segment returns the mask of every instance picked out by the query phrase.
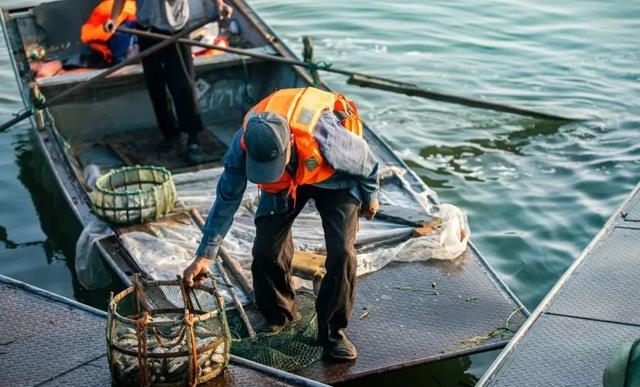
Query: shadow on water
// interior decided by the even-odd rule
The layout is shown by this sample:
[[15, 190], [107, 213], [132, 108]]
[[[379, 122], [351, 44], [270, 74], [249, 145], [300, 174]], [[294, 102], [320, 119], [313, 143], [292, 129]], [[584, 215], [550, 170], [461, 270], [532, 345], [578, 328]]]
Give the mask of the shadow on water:
[[457, 358], [444, 360], [429, 364], [421, 365], [379, 375], [373, 375], [351, 382], [349, 382], [338, 385], [344, 387], [384, 386], [421, 387], [471, 387], [475, 385], [479, 379], [486, 371], [501, 351], [499, 349], [487, 352], [470, 355]]
[[0, 241], [4, 246], [4, 248], [8, 250], [17, 249], [25, 247], [35, 246], [43, 244], [42, 242], [38, 241], [19, 243], [14, 242], [8, 238], [8, 235], [6, 227], [0, 225]]
[[[473, 387], [489, 364], [486, 362], [480, 367], [473, 367], [475, 360], [479, 355], [473, 355], [440, 361], [435, 363], [413, 367], [401, 370], [378, 375], [373, 375], [354, 381], [335, 385], [342, 387], [354, 387], [385, 386], [400, 385], [404, 387]], [[494, 358], [499, 352], [490, 352], [490, 359]], [[483, 354], [485, 358], [488, 354]]]
[[[47, 239], [42, 243], [44, 253], [49, 264], [54, 260], [63, 260], [70, 273], [73, 296], [76, 300], [102, 310], [106, 310], [111, 289], [87, 290], [78, 282], [74, 266], [76, 241], [82, 230], [82, 226], [77, 220], [57, 183], [55, 178], [39, 148], [34, 147], [34, 149], [16, 150], [19, 169], [19, 179], [27, 189], [38, 214], [41, 228]], [[10, 242], [4, 239], [0, 228], [0, 239], [8, 246]]]
[[514, 130], [504, 134], [496, 134], [489, 138], [479, 138], [467, 140], [471, 145], [463, 145], [451, 147], [443, 146], [429, 146], [425, 147], [420, 150], [420, 155], [425, 158], [436, 156], [450, 157], [453, 160], [469, 157], [475, 157], [483, 155], [487, 151], [495, 150], [505, 152], [519, 156], [523, 155], [522, 148], [529, 144], [530, 137], [543, 136], [548, 136], [557, 134], [560, 128], [568, 125], [564, 122], [554, 121], [523, 121], [516, 123], [512, 123], [480, 127], [476, 128], [479, 133], [489, 133], [493, 130], [503, 130], [511, 128], [516, 128], [520, 130]]
[[[532, 137], [551, 136], [559, 133], [561, 128], [570, 125], [565, 122], [542, 120], [530, 120], [524, 121], [519, 121], [494, 125], [485, 124], [474, 127], [474, 137], [481, 133], [486, 136], [467, 139], [462, 144], [450, 145], [432, 145], [421, 148], [418, 155], [425, 160], [432, 160], [436, 162], [434, 166], [428, 169], [414, 161], [406, 160], [407, 164], [423, 178], [424, 182], [433, 189], [444, 188], [455, 188], [447, 184], [447, 179], [435, 179], [432, 175], [449, 176], [453, 173], [463, 176], [466, 181], [484, 182], [485, 179], [476, 174], [472, 166], [468, 165], [465, 160], [477, 159], [489, 153], [494, 152], [506, 153], [513, 156], [526, 156], [525, 147], [530, 144]], [[502, 131], [506, 129], [514, 129], [507, 133], [492, 133], [496, 131]], [[568, 131], [574, 130], [569, 127]], [[427, 174], [432, 176], [426, 178]]]

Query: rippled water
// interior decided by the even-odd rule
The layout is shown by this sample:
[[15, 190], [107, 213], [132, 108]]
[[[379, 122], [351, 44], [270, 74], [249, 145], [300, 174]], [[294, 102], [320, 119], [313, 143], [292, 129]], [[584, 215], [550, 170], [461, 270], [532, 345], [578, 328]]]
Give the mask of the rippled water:
[[[332, 66], [414, 83], [430, 89], [563, 115], [589, 117], [588, 121], [561, 126], [544, 121], [447, 104], [346, 85], [342, 75], [322, 74], [330, 86], [355, 98], [366, 119], [443, 199], [464, 209], [469, 214], [474, 242], [506, 283], [529, 308], [533, 309], [572, 261], [576, 258], [640, 179], [640, 86], [640, 2], [625, 0], [597, 1], [578, 0], [552, 1], [499, 0], [431, 1], [406, 0], [401, 3], [377, 0], [328, 1], [260, 0], [252, 2], [261, 17], [296, 51], [301, 52], [303, 34], [313, 37], [316, 59], [332, 62]], [[102, 295], [88, 294], [74, 285], [68, 262], [73, 253], [73, 242], [58, 236], [64, 223], [43, 192], [40, 172], [32, 168], [33, 153], [23, 125], [0, 135], [0, 195], [3, 205], [0, 217], [0, 273], [100, 306]], [[433, 373], [438, 373], [441, 385], [472, 385], [493, 354], [448, 362], [436, 368], [405, 373], [404, 380], [420, 380], [428, 384]], [[4, 42], [0, 50], [0, 121], [21, 108]], [[13, 4], [5, 0], [0, 5]]]

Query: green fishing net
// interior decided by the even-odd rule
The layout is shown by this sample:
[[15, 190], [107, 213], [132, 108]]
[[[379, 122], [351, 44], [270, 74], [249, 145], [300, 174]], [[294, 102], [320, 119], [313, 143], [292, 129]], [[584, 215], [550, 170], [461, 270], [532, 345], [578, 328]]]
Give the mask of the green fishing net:
[[[232, 338], [231, 353], [237, 356], [247, 359], [272, 367], [287, 371], [292, 371], [306, 367], [322, 357], [322, 348], [316, 344], [318, 328], [317, 317], [315, 310], [315, 298], [312, 293], [298, 292], [296, 296], [296, 302], [300, 317], [276, 334], [262, 334], [258, 333], [255, 339], [250, 338], [245, 325], [236, 311], [228, 311], [228, 322]], [[251, 321], [258, 321], [262, 319], [256, 309], [252, 307], [245, 310]]]

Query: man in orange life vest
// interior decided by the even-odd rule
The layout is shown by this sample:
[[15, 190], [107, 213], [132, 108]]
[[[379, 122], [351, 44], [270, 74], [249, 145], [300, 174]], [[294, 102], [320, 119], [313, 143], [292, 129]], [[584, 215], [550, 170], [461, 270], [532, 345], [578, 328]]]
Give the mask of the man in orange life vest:
[[256, 304], [268, 324], [267, 332], [276, 333], [296, 318], [297, 313], [291, 281], [291, 263], [294, 250], [291, 229], [292, 224], [309, 199], [313, 199], [322, 220], [326, 246], [326, 274], [321, 284], [316, 302], [319, 328], [318, 339], [328, 357], [338, 360], [351, 360], [357, 357], [356, 347], [347, 339], [346, 330], [355, 297], [355, 279], [357, 262], [354, 247], [359, 214], [371, 220], [378, 209], [378, 162], [361, 135], [362, 127], [354, 104], [342, 95], [313, 88], [279, 90], [262, 100], [246, 114], [242, 128], [237, 132], [224, 160], [224, 171], [217, 185], [216, 197], [203, 230], [203, 237], [193, 262], [183, 273], [186, 283], [191, 286], [206, 272], [231, 224], [242, 199], [248, 180], [259, 185], [261, 191], [255, 217], [256, 235], [252, 251], [252, 270]]

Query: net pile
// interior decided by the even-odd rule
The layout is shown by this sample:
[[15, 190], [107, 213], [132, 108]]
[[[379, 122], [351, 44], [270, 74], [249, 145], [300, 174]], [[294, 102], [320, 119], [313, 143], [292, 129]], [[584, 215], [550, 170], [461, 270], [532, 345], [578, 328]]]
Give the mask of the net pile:
[[108, 360], [114, 385], [127, 386], [191, 386], [211, 380], [222, 372], [228, 364], [231, 340], [222, 298], [218, 293], [215, 283], [211, 286], [197, 286], [192, 289], [184, 287], [181, 280], [167, 281], [151, 281], [140, 284], [134, 280], [134, 285], [111, 298], [108, 311], [107, 328]]
[[95, 185], [96, 185], [91, 198], [94, 212], [99, 216], [108, 221], [115, 224], [140, 224], [158, 219], [172, 212], [177, 195], [176, 188], [169, 171], [163, 167], [145, 166], [135, 166], [133, 167], [125, 167], [113, 170], [97, 179]]
[[[323, 353], [322, 347], [318, 346], [316, 342], [318, 330], [317, 318], [315, 310], [315, 298], [312, 294], [305, 292], [298, 292], [296, 296], [296, 302], [298, 306], [299, 318], [285, 327], [282, 331], [272, 335], [258, 333], [254, 339], [250, 337], [240, 317], [233, 311], [229, 311], [229, 325], [231, 333], [234, 337], [231, 348], [232, 354], [272, 367], [287, 371], [292, 371], [303, 368], [320, 359]], [[252, 310], [247, 310], [253, 321], [260, 320], [259, 312]]]

